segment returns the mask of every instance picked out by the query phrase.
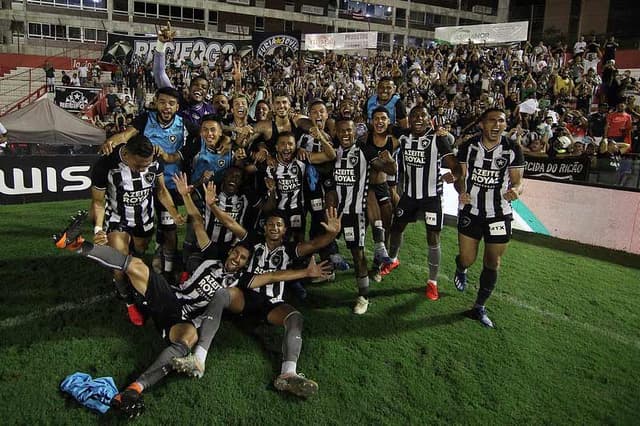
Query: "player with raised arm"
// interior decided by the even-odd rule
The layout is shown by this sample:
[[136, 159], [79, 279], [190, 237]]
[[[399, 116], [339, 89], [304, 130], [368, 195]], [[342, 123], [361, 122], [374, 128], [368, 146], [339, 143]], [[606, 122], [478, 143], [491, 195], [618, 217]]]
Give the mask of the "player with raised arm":
[[[237, 313], [241, 312], [245, 315], [255, 315], [273, 325], [283, 326], [285, 330], [283, 345], [283, 360], [280, 375], [275, 378], [274, 385], [278, 390], [290, 392], [303, 397], [311, 396], [317, 392], [317, 384], [297, 373], [296, 368], [302, 342], [301, 338], [303, 319], [302, 314], [292, 306], [283, 302], [284, 282], [288, 277], [279, 282], [274, 282], [268, 285], [243, 291], [243, 303], [227, 298], [216, 304], [216, 313], [211, 312], [209, 326], [203, 325], [201, 334], [206, 338], [199, 343], [193, 355], [176, 360], [174, 364], [179, 370], [191, 375], [199, 377], [203, 374], [208, 349], [219, 325], [219, 317], [225, 308]], [[267, 272], [286, 271], [295, 258], [310, 255], [332, 242], [340, 231], [340, 220], [334, 208], [327, 209], [327, 221], [322, 223], [326, 233], [308, 242], [284, 243], [283, 238], [286, 231], [285, 220], [279, 216], [271, 216], [267, 219], [266, 230], [266, 241], [253, 245], [253, 255], [249, 264], [249, 272], [260, 274]], [[220, 221], [240, 239], [246, 239], [247, 231], [231, 217], [215, 207], [213, 212]], [[207, 189], [207, 202], [213, 204], [215, 190], [211, 184]], [[185, 204], [188, 210], [193, 209], [187, 189], [180, 189], [185, 196]], [[207, 234], [198, 235], [199, 243], [203, 244], [202, 238], [208, 239]], [[326, 261], [319, 265], [325, 271]], [[180, 184], [180, 188], [187, 186]]]
[[520, 145], [502, 135], [507, 125], [505, 111], [495, 108], [491, 108], [484, 111], [480, 118], [481, 134], [461, 144], [457, 155], [463, 179], [458, 187], [460, 206], [458, 221], [459, 254], [456, 258], [456, 268], [454, 283], [458, 291], [464, 291], [467, 284], [467, 270], [476, 260], [480, 240], [484, 239], [485, 245], [480, 283], [477, 298], [473, 307], [468, 313], [470, 317], [479, 321], [486, 327], [495, 326], [486, 313], [485, 304], [496, 285], [500, 260], [506, 249], [511, 236], [512, 211], [511, 202], [518, 199], [523, 188], [524, 159]]
[[402, 194], [395, 212], [390, 238], [390, 256], [395, 264], [402, 243], [403, 233], [408, 223], [418, 220], [419, 215], [423, 217], [426, 228], [426, 236], [428, 248], [428, 262], [429, 272], [426, 287], [426, 297], [434, 301], [439, 298], [437, 282], [441, 254], [440, 233], [443, 227], [443, 211], [442, 206], [443, 180], [440, 173], [441, 161], [452, 171], [444, 176], [449, 183], [460, 178], [460, 167], [447, 141], [446, 132], [441, 128], [437, 131], [433, 128], [426, 107], [418, 105], [411, 110], [409, 116], [410, 130], [399, 137], [400, 149], [398, 156], [398, 164], [399, 186]]

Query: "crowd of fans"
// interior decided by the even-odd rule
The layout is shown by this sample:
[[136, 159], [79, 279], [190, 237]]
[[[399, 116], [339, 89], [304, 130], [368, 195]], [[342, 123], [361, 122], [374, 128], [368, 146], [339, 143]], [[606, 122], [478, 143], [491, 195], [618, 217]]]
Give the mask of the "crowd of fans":
[[[640, 84], [628, 71], [619, 72], [615, 65], [616, 41], [612, 36], [600, 45], [594, 36], [588, 42], [582, 36], [571, 49], [561, 43], [549, 47], [541, 41], [535, 45], [528, 42], [501, 46], [465, 45], [433, 45], [427, 48], [396, 48], [393, 52], [366, 56], [336, 54], [331, 52], [321, 55], [304, 53], [299, 56], [282, 49], [262, 60], [251, 55], [229, 57], [221, 56], [216, 63], [203, 62], [196, 67], [190, 59], [178, 63], [168, 53], [166, 72], [173, 86], [187, 94], [191, 78], [204, 75], [210, 83], [206, 97], [215, 107], [221, 117], [230, 113], [230, 98], [241, 92], [249, 99], [251, 120], [256, 120], [256, 104], [263, 100], [270, 107], [273, 92], [285, 91], [291, 96], [293, 110], [306, 115], [309, 102], [320, 98], [326, 103], [330, 116], [336, 115], [341, 102], [352, 101], [356, 106], [356, 121], [366, 124], [366, 100], [375, 93], [377, 82], [384, 76], [392, 78], [397, 94], [407, 110], [418, 104], [427, 105], [435, 124], [447, 128], [458, 143], [477, 131], [475, 124], [481, 112], [488, 107], [501, 107], [507, 112], [509, 136], [519, 141], [527, 155], [540, 157], [591, 156], [592, 168], [617, 172], [611, 183], [621, 183], [632, 171], [631, 162], [620, 156], [625, 153], [636, 152], [640, 149], [636, 126], [640, 113], [636, 97], [640, 91]], [[132, 64], [118, 63], [110, 76], [107, 113], [92, 120], [107, 130], [107, 137], [124, 130], [138, 112], [154, 106], [147, 95], [155, 90], [152, 64], [136, 60]], [[62, 83], [67, 85], [90, 86], [104, 85], [98, 62], [79, 64], [71, 77], [63, 71]]]

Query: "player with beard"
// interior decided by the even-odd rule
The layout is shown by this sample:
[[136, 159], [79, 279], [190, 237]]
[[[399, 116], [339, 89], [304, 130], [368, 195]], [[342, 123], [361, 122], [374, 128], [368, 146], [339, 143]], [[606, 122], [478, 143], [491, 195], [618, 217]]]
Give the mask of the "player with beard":
[[379, 153], [372, 147], [368, 145], [360, 146], [355, 145], [356, 135], [355, 126], [352, 120], [341, 118], [336, 123], [336, 137], [340, 146], [337, 150], [334, 164], [333, 177], [330, 183], [332, 189], [327, 192], [326, 201], [327, 205], [337, 208], [338, 213], [342, 215], [342, 231], [347, 247], [352, 252], [358, 290], [358, 297], [353, 312], [359, 315], [364, 314], [368, 308], [369, 280], [364, 248], [366, 229], [366, 210], [367, 194], [369, 183], [369, 174], [371, 169], [382, 170], [393, 175], [397, 172], [396, 164], [388, 151], [384, 150]]
[[[135, 135], [141, 133], [148, 137], [155, 146], [159, 147], [159, 151], [169, 154], [175, 154], [185, 146], [195, 142], [200, 130], [190, 122], [177, 115], [180, 95], [174, 88], [165, 87], [157, 90], [156, 95], [156, 111], [147, 111], [137, 116], [129, 127], [108, 139], [101, 147], [102, 153], [110, 153], [114, 146], [125, 142]], [[158, 218], [157, 242], [159, 247], [154, 260], [154, 271], [159, 272], [163, 271], [169, 274], [173, 272], [173, 267], [177, 250], [177, 228], [172, 218], [162, 206], [156, 206]], [[175, 203], [182, 201], [175, 191], [175, 185], [171, 177], [183, 168], [181, 161], [165, 164], [164, 169], [165, 184], [172, 194]]]
[[467, 270], [476, 260], [480, 240], [484, 238], [485, 246], [479, 290], [474, 307], [467, 313], [470, 317], [479, 321], [486, 327], [494, 326], [487, 314], [485, 304], [496, 285], [500, 260], [506, 249], [511, 236], [512, 209], [510, 204], [520, 196], [523, 186], [522, 179], [524, 167], [524, 160], [520, 145], [502, 135], [507, 125], [504, 110], [491, 108], [484, 111], [480, 118], [481, 135], [468, 140], [460, 145], [457, 157], [461, 167], [462, 179], [458, 188], [461, 208], [459, 212], [458, 227], [459, 254], [456, 258], [456, 271], [453, 283], [459, 291], [464, 291], [467, 284]]
[[[452, 171], [444, 176], [449, 184], [461, 177], [459, 163], [455, 158], [447, 140], [447, 132], [441, 128], [435, 131], [426, 108], [420, 105], [413, 108], [409, 115], [410, 131], [405, 131], [399, 139], [400, 147], [398, 155], [398, 166], [399, 184], [402, 195], [396, 209], [390, 236], [390, 255], [395, 264], [401, 246], [403, 233], [408, 223], [417, 221], [419, 215], [424, 218], [428, 251], [429, 277], [426, 286], [426, 297], [434, 301], [439, 298], [437, 282], [441, 254], [440, 235], [443, 225], [443, 216], [442, 201], [443, 187], [440, 167], [441, 161]], [[455, 184], [460, 187], [460, 181]]]
[[266, 183], [269, 195], [264, 207], [264, 212], [270, 212], [274, 210], [287, 219], [294, 241], [299, 242], [304, 239], [305, 221], [305, 201], [303, 188], [308, 164], [321, 164], [335, 159], [335, 151], [324, 134], [316, 130], [320, 142], [321, 150], [317, 152], [307, 152], [305, 162], [296, 158], [297, 148], [294, 134], [290, 132], [284, 132], [279, 134], [276, 146], [276, 165], [267, 169]]
[[366, 104], [366, 108], [367, 116], [369, 121], [373, 120], [373, 114], [379, 107], [383, 107], [387, 110], [389, 119], [391, 125], [396, 125], [403, 128], [408, 128], [408, 124], [406, 108], [400, 97], [396, 92], [396, 86], [391, 77], [385, 76], [380, 79], [377, 85], [377, 90], [376, 94], [370, 97]]
[[[289, 279], [284, 277], [283, 281], [258, 288], [243, 288], [242, 295], [234, 294], [228, 297], [223, 294], [216, 296], [211, 303], [201, 329], [201, 337], [193, 355], [174, 360], [174, 366], [180, 371], [196, 377], [202, 377], [209, 347], [218, 329], [223, 308], [235, 313], [256, 316], [270, 324], [284, 327], [283, 358], [280, 375], [274, 380], [274, 386], [279, 390], [289, 392], [305, 398], [317, 393], [318, 384], [297, 373], [297, 362], [301, 349], [302, 341], [301, 337], [303, 321], [302, 314], [292, 306], [283, 302], [284, 281]], [[327, 220], [322, 224], [326, 232], [317, 238], [307, 242], [284, 242], [284, 236], [287, 231], [285, 218], [275, 215], [268, 217], [265, 228], [265, 241], [253, 245], [253, 254], [249, 263], [248, 272], [256, 274], [283, 271], [290, 267], [295, 259], [313, 254], [334, 240], [340, 231], [341, 223], [334, 207], [326, 211]], [[239, 224], [217, 211], [216, 214], [236, 236], [243, 237], [247, 235], [247, 231]], [[326, 263], [318, 264], [325, 276], [328, 271]], [[185, 204], [189, 210], [192, 204], [185, 197]], [[213, 194], [213, 188], [209, 185], [208, 193]], [[313, 258], [309, 264], [308, 269], [314, 266]]]
[[[251, 247], [238, 245], [231, 249], [226, 261], [206, 260], [179, 289], [172, 288], [162, 275], [156, 274], [139, 258], [125, 255], [110, 247], [105, 246], [106, 236], [96, 236], [95, 244], [85, 241], [79, 232], [86, 213], [81, 211], [64, 231], [53, 237], [57, 248], [69, 250], [96, 261], [105, 267], [125, 273], [151, 313], [157, 328], [169, 344], [150, 367], [145, 370], [138, 378], [113, 398], [111, 405], [127, 416], [134, 417], [140, 415], [144, 409], [142, 394], [173, 371], [172, 360], [186, 356], [199, 338], [198, 329], [210, 320], [209, 315], [217, 300], [234, 300], [243, 294], [240, 289], [249, 290], [263, 286], [271, 282], [322, 276], [328, 273], [328, 267], [311, 261], [305, 270], [276, 271], [255, 275], [244, 270], [251, 253]], [[186, 175], [176, 176], [176, 183], [184, 197], [187, 209], [193, 221], [200, 244], [207, 249], [212, 246], [208, 238], [200, 215], [194, 204], [189, 199], [189, 189], [186, 184]]]
[[[189, 94], [187, 98], [179, 97], [179, 115], [185, 119], [191, 121], [195, 126], [199, 126], [203, 117], [210, 114], [215, 114], [216, 111], [212, 105], [205, 100], [210, 86], [208, 80], [203, 76], [198, 76], [191, 79], [189, 87]], [[166, 27], [162, 27], [158, 32], [158, 36], [156, 48], [153, 59], [153, 72], [155, 83], [157, 88], [169, 87], [173, 87], [165, 71], [166, 62], [165, 55], [166, 43], [171, 42], [177, 33], [172, 29], [169, 22]]]

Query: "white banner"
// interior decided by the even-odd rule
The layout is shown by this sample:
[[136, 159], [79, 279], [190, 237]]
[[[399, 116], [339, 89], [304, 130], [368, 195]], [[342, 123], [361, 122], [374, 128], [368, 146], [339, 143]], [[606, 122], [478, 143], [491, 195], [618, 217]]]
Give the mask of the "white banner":
[[446, 42], [452, 44], [466, 44], [470, 40], [474, 43], [484, 43], [491, 44], [524, 41], [528, 39], [528, 21], [522, 21], [518, 22], [510, 22], [494, 24], [486, 24], [461, 26], [441, 27], [435, 28], [435, 39]]
[[347, 32], [345, 33], [308, 34], [305, 34], [305, 50], [315, 51], [336, 50], [371, 49], [377, 49], [377, 32]]

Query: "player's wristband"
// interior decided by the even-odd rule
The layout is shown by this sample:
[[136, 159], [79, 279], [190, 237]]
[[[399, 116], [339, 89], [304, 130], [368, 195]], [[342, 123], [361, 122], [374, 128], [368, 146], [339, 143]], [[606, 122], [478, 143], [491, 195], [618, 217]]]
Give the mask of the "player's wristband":
[[99, 232], [103, 231], [103, 228], [100, 226], [94, 226], [94, 235], [99, 233]]

